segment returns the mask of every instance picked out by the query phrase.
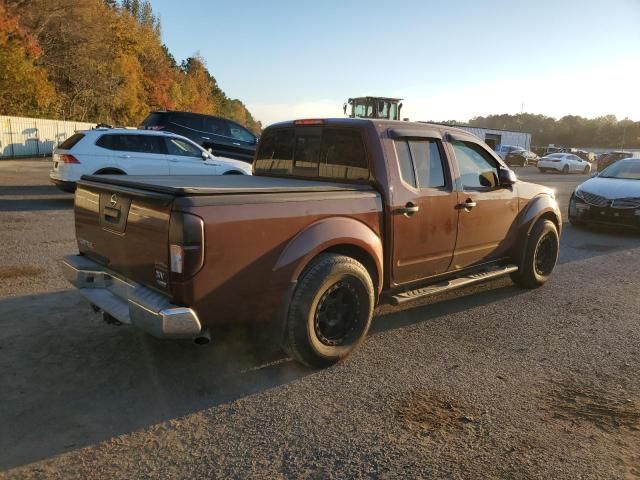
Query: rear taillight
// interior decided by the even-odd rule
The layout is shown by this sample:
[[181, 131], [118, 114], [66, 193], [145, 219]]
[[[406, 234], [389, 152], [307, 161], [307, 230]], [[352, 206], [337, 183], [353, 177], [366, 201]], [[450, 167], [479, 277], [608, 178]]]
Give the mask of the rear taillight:
[[63, 163], [72, 164], [77, 164], [81, 163], [72, 155], [68, 154], [60, 154], [59, 157], [58, 161]]
[[179, 212], [173, 212], [170, 219], [169, 238], [169, 248], [171, 279], [178, 282], [183, 281], [193, 276], [201, 269], [204, 262], [204, 223], [201, 218], [191, 214]]

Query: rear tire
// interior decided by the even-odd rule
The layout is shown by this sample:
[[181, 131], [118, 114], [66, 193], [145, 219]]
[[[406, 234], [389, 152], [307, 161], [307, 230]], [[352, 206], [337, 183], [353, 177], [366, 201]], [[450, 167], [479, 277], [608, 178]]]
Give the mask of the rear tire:
[[519, 286], [530, 289], [537, 288], [547, 282], [557, 262], [559, 250], [559, 238], [557, 229], [555, 225], [552, 221], [545, 219], [541, 219], [532, 228], [525, 247], [524, 258], [519, 270], [511, 274], [512, 280]]
[[562, 174], [567, 175], [569, 173], [569, 169], [568, 165], [565, 165], [562, 169]]
[[586, 167], [584, 168], [582, 173], [586, 175], [589, 174], [590, 170], [589, 167]]
[[375, 299], [373, 283], [369, 274], [364, 266], [351, 257], [335, 254], [321, 254], [311, 264], [301, 276], [293, 295], [286, 321], [286, 332], [283, 348], [297, 361], [310, 367], [317, 368], [327, 367], [345, 358], [353, 352], [365, 338], [371, 324]]
[[539, 172], [542, 173], [546, 173], [547, 170], [544, 168], [538, 168]]

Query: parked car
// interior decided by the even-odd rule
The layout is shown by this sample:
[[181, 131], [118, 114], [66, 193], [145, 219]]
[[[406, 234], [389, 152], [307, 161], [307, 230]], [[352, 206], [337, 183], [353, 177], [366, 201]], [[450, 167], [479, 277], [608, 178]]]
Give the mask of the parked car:
[[[96, 308], [106, 312], [105, 318], [133, 325], [162, 338], [191, 338], [203, 343], [210, 339], [210, 329], [223, 323], [252, 322], [270, 326], [275, 337], [296, 360], [313, 367], [327, 366], [347, 356], [362, 342], [370, 326], [374, 307], [381, 302], [397, 304], [508, 274], [520, 287], [536, 288], [548, 281], [558, 258], [561, 215], [551, 189], [521, 181], [488, 146], [471, 133], [451, 127], [431, 124], [348, 118], [299, 120], [273, 124], [263, 132], [251, 176], [152, 177], [92, 176], [79, 182], [75, 205], [76, 235], [80, 254], [64, 258], [65, 275]], [[128, 230], [126, 222], [135, 222], [135, 229]], [[119, 219], [106, 224], [106, 216]]]
[[594, 224], [602, 224], [640, 228], [640, 158], [632, 158], [619, 160], [577, 187], [570, 199], [568, 215], [571, 223], [575, 225]]
[[549, 146], [545, 149], [543, 157], [544, 156], [546, 156], [557, 153], [561, 153], [565, 152], [565, 147]]
[[595, 154], [592, 152], [590, 152], [582, 150], [574, 149], [570, 149], [572, 150], [568, 153], [573, 153], [581, 158], [590, 164], [594, 162], [595, 158]]
[[59, 145], [53, 152], [53, 164], [50, 174], [50, 180], [62, 190], [70, 192], [75, 191], [77, 181], [84, 175], [116, 174], [127, 175], [200, 175], [251, 174], [251, 167], [244, 162], [216, 157], [187, 138], [168, 132], [99, 128], [77, 132]]
[[506, 164], [511, 166], [514, 165], [524, 167], [528, 165], [537, 165], [538, 161], [538, 156], [534, 153], [527, 150], [522, 149], [520, 150], [513, 150], [508, 153], [505, 158]]
[[601, 172], [609, 166], [621, 159], [630, 158], [634, 157], [634, 153], [625, 151], [613, 151], [603, 155], [598, 159], [597, 166], [597, 171]]
[[508, 154], [513, 152], [516, 151], [520, 151], [525, 149], [523, 148], [518, 146], [504, 145], [498, 145], [495, 150], [499, 157], [504, 160]]
[[172, 111], [156, 111], [150, 113], [139, 128], [145, 129], [170, 131], [188, 138], [219, 156], [240, 160], [251, 163], [255, 154], [257, 138], [252, 132], [235, 122], [221, 117], [188, 112]]
[[540, 158], [537, 164], [538, 168], [541, 173], [545, 173], [549, 171], [553, 171], [560, 172], [564, 174], [573, 173], [579, 173], [588, 174], [591, 169], [591, 165], [581, 158], [574, 154], [566, 153], [556, 153]]

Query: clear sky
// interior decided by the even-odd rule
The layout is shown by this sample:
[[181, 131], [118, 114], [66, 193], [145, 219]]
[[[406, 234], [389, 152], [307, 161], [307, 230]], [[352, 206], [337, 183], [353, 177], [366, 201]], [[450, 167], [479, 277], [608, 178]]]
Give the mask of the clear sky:
[[232, 98], [239, 98], [264, 125], [284, 119], [342, 115], [342, 105], [348, 97], [367, 95], [404, 97], [403, 115], [415, 120], [466, 120], [477, 115], [520, 112], [524, 103], [524, 111], [558, 117], [571, 113], [591, 117], [610, 113], [640, 121], [640, 0], [462, 0], [456, 1], [404, 0], [244, 0], [240, 1], [152, 0], [153, 10], [161, 16], [164, 41], [178, 61], [199, 52], [224, 91]]

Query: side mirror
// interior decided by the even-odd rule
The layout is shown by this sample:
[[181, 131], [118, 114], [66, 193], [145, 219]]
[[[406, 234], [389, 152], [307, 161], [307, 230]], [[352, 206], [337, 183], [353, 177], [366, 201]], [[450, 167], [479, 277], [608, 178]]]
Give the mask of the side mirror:
[[202, 151], [201, 154], [201, 155], [204, 161], [205, 160], [209, 159], [211, 155], [210, 152], [206, 151]]
[[517, 179], [516, 175], [511, 169], [505, 168], [500, 168], [498, 174], [499, 185], [502, 187], [508, 187], [516, 183]]

